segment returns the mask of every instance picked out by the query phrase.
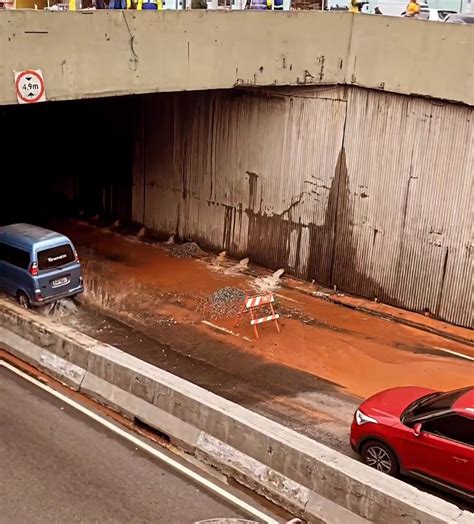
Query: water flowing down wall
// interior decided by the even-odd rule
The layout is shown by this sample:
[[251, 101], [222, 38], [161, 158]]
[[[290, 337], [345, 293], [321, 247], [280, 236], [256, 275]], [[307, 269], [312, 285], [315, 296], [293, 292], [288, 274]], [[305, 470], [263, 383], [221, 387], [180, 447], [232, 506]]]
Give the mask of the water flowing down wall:
[[135, 150], [133, 200], [133, 219], [164, 235], [175, 234], [184, 239], [194, 239], [206, 246], [238, 256], [249, 256], [252, 261], [273, 268], [281, 267], [296, 276], [403, 307], [420, 311], [427, 310], [438, 317], [467, 327], [473, 325], [473, 139], [472, 107], [351, 87], [322, 87], [167, 94], [145, 97]]

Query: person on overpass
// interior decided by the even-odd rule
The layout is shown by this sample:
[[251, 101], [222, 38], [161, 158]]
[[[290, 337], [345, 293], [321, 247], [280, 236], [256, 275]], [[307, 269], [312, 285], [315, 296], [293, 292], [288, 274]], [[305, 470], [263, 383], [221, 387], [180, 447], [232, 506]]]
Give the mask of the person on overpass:
[[368, 1], [362, 0], [349, 0], [349, 11], [353, 13], [360, 13], [362, 10], [363, 6], [369, 3]]
[[251, 0], [250, 3], [250, 7], [248, 7], [252, 10], [267, 10], [267, 0]]
[[418, 0], [410, 0], [410, 1], [407, 6], [405, 16], [406, 17], [418, 18], [420, 11], [420, 5], [418, 4]]
[[[139, 10], [162, 10], [163, 8], [163, 4], [162, 0], [138, 0], [137, 3], [136, 9]], [[131, 0], [126, 0], [128, 4]]]
[[127, 1], [125, 0], [109, 0], [108, 9], [119, 9], [119, 10], [123, 9], [127, 9]]

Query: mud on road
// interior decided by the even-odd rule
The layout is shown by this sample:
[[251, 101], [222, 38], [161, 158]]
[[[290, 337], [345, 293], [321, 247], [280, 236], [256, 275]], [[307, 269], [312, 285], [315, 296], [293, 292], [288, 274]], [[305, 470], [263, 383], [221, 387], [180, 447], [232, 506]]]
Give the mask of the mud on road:
[[291, 289], [277, 289], [276, 306], [281, 316], [282, 333], [278, 334], [271, 323], [261, 327], [261, 340], [255, 341], [249, 321], [243, 321], [237, 329], [233, 325], [241, 296], [253, 293], [269, 273], [255, 269], [262, 275], [259, 282], [246, 272], [248, 261], [241, 264], [225, 257], [199, 252], [200, 258], [194, 258], [196, 249], [179, 249], [180, 257], [173, 256], [177, 246], [147, 243], [138, 238], [129, 238], [84, 223], [64, 222], [53, 226], [71, 237], [78, 248], [84, 268], [86, 289], [78, 315], [68, 316], [67, 322], [102, 341], [110, 343], [140, 358], [286, 425], [347, 454], [352, 454], [348, 444], [348, 428], [355, 409], [362, 398], [388, 387], [415, 384], [436, 389], [451, 389], [472, 383], [474, 364], [441, 349], [474, 356], [473, 347], [324, 301]]
[[[331, 382], [246, 352], [231, 344], [224, 344], [210, 336], [204, 345], [205, 335], [191, 326], [161, 323], [160, 328], [144, 329], [138, 325], [135, 329], [115, 319], [97, 313], [97, 310], [82, 306], [76, 315], [65, 317], [62, 321], [102, 341], [113, 345], [141, 359], [274, 420], [294, 429], [346, 454], [353, 454], [348, 443], [347, 428], [359, 400]], [[176, 329], [179, 329], [179, 345], [176, 344]]]

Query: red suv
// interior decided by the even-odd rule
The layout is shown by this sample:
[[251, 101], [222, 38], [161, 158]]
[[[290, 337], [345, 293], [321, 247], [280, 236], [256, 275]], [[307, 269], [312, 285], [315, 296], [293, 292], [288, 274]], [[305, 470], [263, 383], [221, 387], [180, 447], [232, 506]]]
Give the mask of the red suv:
[[429, 483], [474, 503], [474, 386], [448, 392], [439, 392], [419, 387], [401, 387], [380, 392], [363, 402], [355, 414], [351, 429], [351, 446], [359, 454], [367, 465], [390, 475], [404, 474]]

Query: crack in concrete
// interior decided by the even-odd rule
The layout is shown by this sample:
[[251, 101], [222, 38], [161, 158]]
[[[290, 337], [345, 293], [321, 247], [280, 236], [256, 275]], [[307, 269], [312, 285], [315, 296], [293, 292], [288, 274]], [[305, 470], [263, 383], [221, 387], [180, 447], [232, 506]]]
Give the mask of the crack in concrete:
[[134, 57], [129, 60], [130, 62], [130, 69], [137, 72], [139, 60], [139, 57], [135, 50], [134, 46], [136, 41], [135, 37], [132, 33], [131, 31], [124, 11], [122, 11], [122, 15], [128, 32], [130, 37], [129, 43], [131, 52], [133, 56]]

